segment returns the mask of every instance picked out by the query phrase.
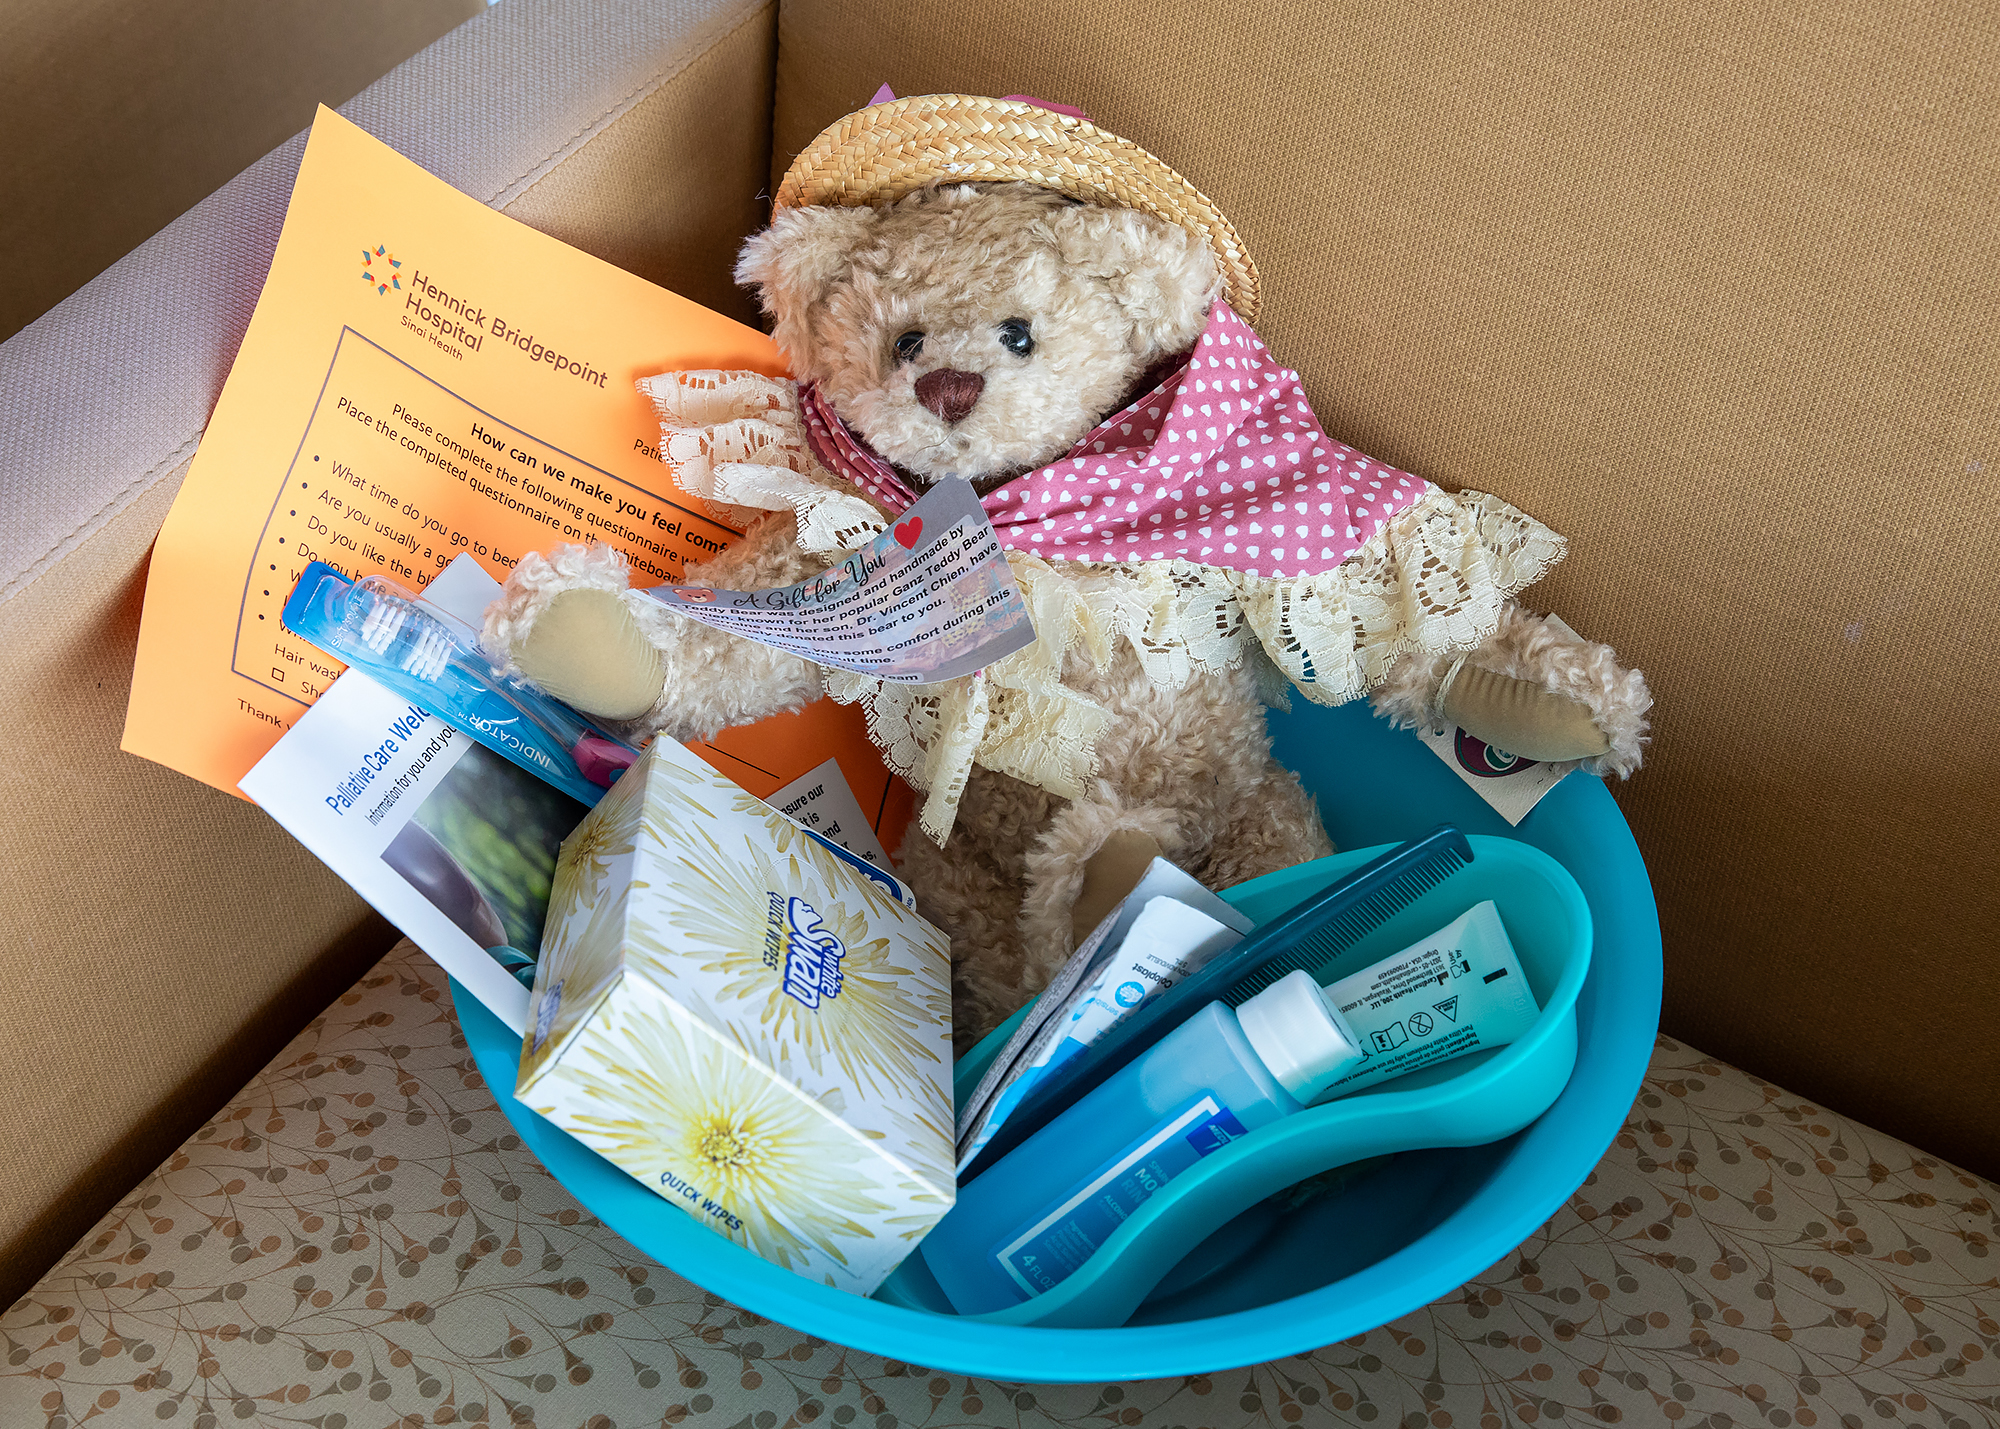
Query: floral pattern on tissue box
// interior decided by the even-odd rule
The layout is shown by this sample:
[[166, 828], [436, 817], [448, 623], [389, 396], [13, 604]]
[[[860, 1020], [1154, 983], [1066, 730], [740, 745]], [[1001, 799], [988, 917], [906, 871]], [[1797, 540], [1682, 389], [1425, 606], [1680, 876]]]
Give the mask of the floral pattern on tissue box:
[[564, 844], [557, 864], [517, 1090], [520, 1099], [717, 1232], [768, 1260], [833, 1287], [869, 1294], [953, 1204], [949, 940], [783, 816], [721, 777], [675, 742], [661, 739], [620, 780]]

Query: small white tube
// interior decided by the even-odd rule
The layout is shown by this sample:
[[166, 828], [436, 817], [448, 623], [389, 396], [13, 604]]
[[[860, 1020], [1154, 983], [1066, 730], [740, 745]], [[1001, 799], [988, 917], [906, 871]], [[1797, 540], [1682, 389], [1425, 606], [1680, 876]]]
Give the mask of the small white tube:
[[1507, 1045], [1529, 1029], [1540, 1010], [1492, 901], [1477, 905], [1444, 928], [1404, 950], [1324, 988], [1324, 995], [1333, 1013], [1351, 1029], [1363, 1059], [1293, 1091], [1300, 1102], [1324, 1101], [1479, 1049]]

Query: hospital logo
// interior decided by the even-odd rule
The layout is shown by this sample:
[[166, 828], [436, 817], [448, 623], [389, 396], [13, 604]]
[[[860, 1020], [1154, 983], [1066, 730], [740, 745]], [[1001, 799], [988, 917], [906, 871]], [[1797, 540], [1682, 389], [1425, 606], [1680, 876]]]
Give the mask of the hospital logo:
[[401, 290], [399, 271], [401, 262], [382, 245], [378, 245], [373, 250], [364, 247], [362, 276], [365, 282], [376, 288], [379, 294], [384, 295], [393, 288]]

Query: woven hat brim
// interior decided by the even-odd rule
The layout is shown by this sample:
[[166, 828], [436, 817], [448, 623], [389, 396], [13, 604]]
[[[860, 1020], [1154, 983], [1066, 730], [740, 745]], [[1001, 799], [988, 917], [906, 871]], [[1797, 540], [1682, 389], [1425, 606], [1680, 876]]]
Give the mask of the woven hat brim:
[[1211, 200], [1151, 153], [1086, 121], [1019, 101], [958, 94], [911, 96], [857, 111], [828, 126], [793, 162], [773, 199], [776, 208], [824, 205], [850, 207], [884, 204], [937, 182], [1026, 182], [1080, 199], [1141, 210], [1201, 237], [1212, 250], [1224, 278], [1226, 301], [1246, 323], [1255, 324], [1260, 300], [1258, 273], [1234, 227]]

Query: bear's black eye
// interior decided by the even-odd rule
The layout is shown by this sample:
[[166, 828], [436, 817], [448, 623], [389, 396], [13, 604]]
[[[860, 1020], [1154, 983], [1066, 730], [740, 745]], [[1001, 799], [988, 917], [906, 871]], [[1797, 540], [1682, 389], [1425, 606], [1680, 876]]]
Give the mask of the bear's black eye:
[[894, 351], [898, 361], [907, 362], [914, 360], [922, 351], [925, 334], [917, 329], [906, 332], [897, 338], [894, 344]]
[[1004, 321], [999, 327], [999, 342], [1015, 355], [1026, 356], [1033, 351], [1035, 344], [1027, 320], [1015, 318]]

